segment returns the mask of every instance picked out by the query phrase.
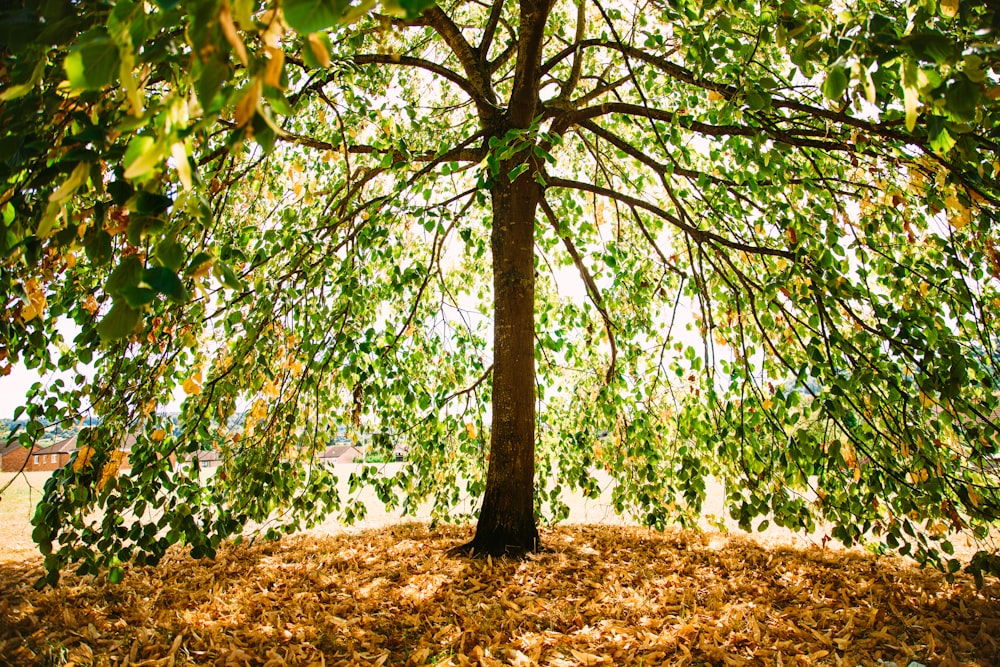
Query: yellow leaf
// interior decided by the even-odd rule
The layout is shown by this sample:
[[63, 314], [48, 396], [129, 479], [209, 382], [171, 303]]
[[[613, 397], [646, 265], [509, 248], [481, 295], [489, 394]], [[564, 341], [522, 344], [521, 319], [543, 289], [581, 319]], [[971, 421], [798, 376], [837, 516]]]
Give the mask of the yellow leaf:
[[156, 429], [151, 433], [150, 438], [155, 442], [161, 442], [165, 439], [166, 435], [165, 430], [161, 429]]
[[465, 425], [466, 434], [470, 440], [474, 440], [477, 435], [477, 431], [475, 425], [468, 421]]
[[158, 164], [163, 155], [165, 146], [162, 141], [153, 141], [151, 137], [137, 137], [138, 140], [144, 140], [143, 150], [135, 159], [130, 162], [126, 162], [126, 169], [124, 173], [125, 178], [132, 179], [143, 176], [154, 169]]
[[966, 226], [971, 220], [967, 209], [965, 211], [949, 215], [948, 221], [955, 229], [959, 230]]
[[219, 23], [225, 37], [233, 48], [236, 54], [244, 66], [248, 66], [248, 57], [245, 45], [237, 31], [228, 0], [224, 0], [219, 16]]
[[249, 123], [253, 118], [256, 111], [261, 93], [262, 84], [260, 78], [255, 77], [247, 87], [246, 91], [236, 106], [235, 113], [235, 120], [238, 127], [243, 127]]
[[188, 155], [182, 142], [175, 142], [171, 147], [171, 156], [175, 163], [179, 179], [184, 189], [189, 191], [192, 187], [192, 177]]
[[80, 162], [59, 189], [52, 193], [49, 197], [49, 202], [62, 202], [70, 198], [79, 186], [83, 184], [89, 175], [90, 166], [90, 162]]
[[44, 311], [47, 301], [46, 297], [43, 290], [36, 279], [32, 278], [24, 282], [24, 291], [27, 298], [27, 303], [21, 308], [21, 317], [23, 322], [28, 322], [37, 317], [40, 317]]
[[867, 101], [872, 104], [875, 104], [876, 100], [876, 89], [871, 74], [868, 69], [862, 66], [858, 66], [859, 76]]
[[124, 40], [125, 48], [119, 47], [121, 57], [121, 61], [119, 67], [119, 75], [122, 85], [126, 92], [126, 96], [129, 101], [131, 114], [135, 117], [141, 117], [143, 114], [143, 103], [140, 88], [133, 72], [135, 65], [135, 57], [130, 45], [130, 41]]
[[609, 659], [605, 657], [587, 653], [586, 652], [569, 649], [572, 654], [580, 663], [586, 667], [593, 665], [597, 665], [605, 662]]
[[285, 56], [283, 50], [279, 48], [270, 46], [265, 46], [265, 50], [269, 56], [265, 70], [264, 77], [264, 83], [272, 87], [279, 89], [284, 89], [280, 81], [284, 63]]
[[957, 16], [960, 4], [960, 0], [940, 0], [939, 11], [941, 15], [947, 18], [953, 18]]
[[182, 383], [182, 388], [187, 395], [195, 395], [200, 393], [202, 389], [202, 377], [201, 370], [199, 369], [189, 377]]
[[94, 453], [93, 447], [85, 446], [80, 448], [73, 462], [73, 469], [78, 472], [88, 465]]
[[331, 64], [331, 58], [328, 50], [326, 46], [323, 42], [320, 35], [316, 33], [309, 34], [307, 39], [310, 48], [316, 58], [324, 68], [327, 67]]
[[904, 59], [901, 64], [902, 72], [902, 83], [904, 91], [905, 123], [907, 130], [912, 132], [914, 130], [918, 114], [919, 93], [917, 85], [917, 68], [915, 63]]

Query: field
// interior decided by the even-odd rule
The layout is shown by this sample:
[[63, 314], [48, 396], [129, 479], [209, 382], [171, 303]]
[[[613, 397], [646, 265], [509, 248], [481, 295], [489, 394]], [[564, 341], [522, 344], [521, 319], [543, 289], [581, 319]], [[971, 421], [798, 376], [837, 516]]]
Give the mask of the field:
[[330, 665], [498, 665], [570, 667], [596, 665], [899, 665], [994, 667], [1000, 663], [1000, 586], [995, 580], [979, 591], [965, 575], [948, 585], [941, 575], [896, 558], [821, 547], [817, 537], [795, 538], [771, 531], [761, 541], [713, 532], [654, 531], [609, 523], [605, 501], [573, 500], [571, 518], [589, 523], [542, 529], [546, 550], [523, 561], [471, 560], [448, 555], [448, 549], [471, 537], [471, 527], [428, 528], [425, 523], [405, 523], [373, 507], [366, 525], [347, 530], [334, 523], [283, 540], [223, 547], [214, 561], [194, 561], [179, 547], [157, 568], [127, 567], [125, 583], [113, 586], [103, 578], [65, 576], [59, 588], [35, 591], [30, 587], [41, 571], [39, 555], [31, 551], [28, 516], [45, 477], [41, 472], [11, 486], [0, 501], [0, 665]]
[[26, 554], [37, 553], [31, 538], [31, 529], [30, 520], [36, 504], [41, 497], [43, 486], [50, 473], [46, 472], [31, 472], [16, 477], [9, 473], [0, 473], [0, 490], [13, 481], [0, 496], [0, 562], [24, 557]]

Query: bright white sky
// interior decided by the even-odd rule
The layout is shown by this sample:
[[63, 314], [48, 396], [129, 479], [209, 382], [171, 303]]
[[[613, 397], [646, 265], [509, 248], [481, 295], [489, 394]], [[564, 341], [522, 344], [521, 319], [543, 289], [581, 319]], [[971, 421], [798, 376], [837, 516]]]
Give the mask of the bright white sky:
[[[28, 369], [20, 363], [15, 365], [9, 375], [0, 377], [0, 419], [9, 419], [13, 417], [14, 408], [24, 403], [28, 391], [33, 384], [40, 381], [48, 383], [60, 377], [69, 385], [74, 373], [70, 372], [39, 375], [38, 370]], [[79, 331], [69, 320], [60, 320], [57, 326], [65, 341], [71, 343]], [[83, 373], [90, 374], [86, 368]], [[49, 352], [54, 355], [58, 352]]]
[[18, 363], [10, 374], [0, 378], [0, 419], [12, 419], [15, 407], [23, 403], [29, 388], [40, 379], [36, 371], [28, 370]]

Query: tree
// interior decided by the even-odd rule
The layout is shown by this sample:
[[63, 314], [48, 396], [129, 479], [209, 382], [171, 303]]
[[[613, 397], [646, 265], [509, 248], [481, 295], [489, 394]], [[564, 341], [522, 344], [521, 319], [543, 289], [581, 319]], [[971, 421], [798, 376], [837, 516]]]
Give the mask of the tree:
[[[287, 530], [340, 506], [328, 471], [309, 465], [336, 429], [389, 433], [411, 446], [408, 466], [387, 481], [368, 468], [351, 483], [372, 482], [389, 505], [434, 498], [436, 516], [446, 517], [463, 487], [482, 502], [470, 552], [519, 554], [538, 548], [537, 518], [547, 502], [558, 519], [563, 485], [595, 491], [594, 468], [605, 467], [616, 475], [615, 506], [657, 527], [698, 514], [709, 474], [730, 480], [729, 506], [748, 529], [758, 517], [802, 530], [826, 519], [845, 544], [872, 539], [943, 566], [954, 530], [985, 538], [998, 510], [994, 319], [1000, 306], [996, 221], [997, 12], [955, 0], [872, 3], [741, 2], [396, 2], [346, 4], [320, 0], [121, 3], [25, 1], [7, 13], [2, 155], [4, 355], [43, 368], [97, 364], [95, 380], [36, 390], [24, 412], [35, 421], [99, 414], [101, 423], [80, 433], [92, 454], [51, 479], [36, 516], [36, 533], [53, 583], [64, 564], [80, 560], [84, 571], [157, 560], [169, 544], [185, 540], [195, 555], [212, 554], [220, 539], [288, 508]], [[186, 460], [219, 431], [225, 438], [223, 472], [209, 480], [170, 466], [169, 453]], [[179, 434], [169, 433], [157, 411], [179, 387], [186, 393]], [[128, 432], [137, 434], [131, 475], [117, 474], [111, 452]], [[49, 357], [65, 317], [80, 327], [72, 345]], [[982, 549], [972, 569], [997, 572], [996, 550]], [[586, 298], [566, 293], [569, 267]], [[340, 509], [349, 521], [365, 511], [350, 501]]]

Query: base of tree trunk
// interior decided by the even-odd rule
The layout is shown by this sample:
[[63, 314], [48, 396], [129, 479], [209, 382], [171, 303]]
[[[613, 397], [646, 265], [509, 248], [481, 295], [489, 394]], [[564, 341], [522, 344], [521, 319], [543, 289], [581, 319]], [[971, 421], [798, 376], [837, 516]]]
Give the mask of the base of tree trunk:
[[536, 553], [544, 550], [536, 529], [532, 534], [517, 536], [501, 534], [495, 532], [484, 538], [477, 530], [477, 535], [469, 542], [449, 549], [448, 554], [473, 558], [497, 557], [522, 558], [531, 553]]

